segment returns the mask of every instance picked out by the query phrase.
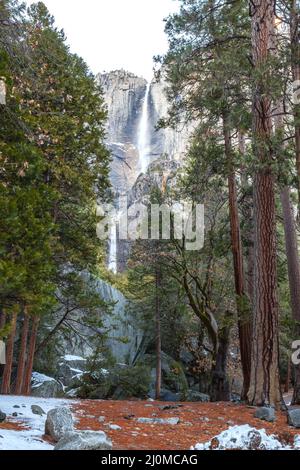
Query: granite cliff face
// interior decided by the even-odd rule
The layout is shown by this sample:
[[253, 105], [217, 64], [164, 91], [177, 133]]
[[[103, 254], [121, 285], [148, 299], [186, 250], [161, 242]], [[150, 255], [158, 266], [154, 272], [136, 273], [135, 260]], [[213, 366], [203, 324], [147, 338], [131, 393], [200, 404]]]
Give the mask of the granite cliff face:
[[191, 129], [183, 128], [178, 131], [171, 129], [155, 130], [159, 119], [167, 116], [168, 104], [165, 92], [165, 83], [153, 80], [149, 86], [149, 91], [147, 95], [147, 83], [145, 79], [136, 76], [128, 72], [121, 70], [99, 75], [98, 80], [102, 87], [108, 110], [107, 142], [112, 152], [113, 160], [111, 167], [111, 181], [116, 192], [126, 192], [133, 187], [141, 171], [139, 145], [142, 115], [145, 111], [144, 102], [147, 97], [147, 114], [144, 118], [147, 124], [147, 158], [149, 164], [160, 158], [164, 154], [164, 159], [181, 161], [183, 159]]

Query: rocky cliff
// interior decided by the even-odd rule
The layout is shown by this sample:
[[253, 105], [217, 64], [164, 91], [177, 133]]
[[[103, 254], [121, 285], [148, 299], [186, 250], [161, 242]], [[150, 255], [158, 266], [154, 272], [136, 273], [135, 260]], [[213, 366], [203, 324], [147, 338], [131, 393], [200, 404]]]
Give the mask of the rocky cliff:
[[147, 88], [147, 83], [145, 79], [136, 76], [126, 71], [119, 70], [97, 76], [102, 87], [108, 111], [107, 142], [112, 152], [113, 160], [111, 167], [111, 178], [113, 186], [116, 192], [128, 191], [132, 188], [141, 171], [139, 149], [139, 142], [144, 101], [146, 96], [148, 101], [146, 121], [147, 127], [147, 156], [149, 164], [163, 156], [168, 159], [180, 161], [184, 156], [186, 149], [188, 137], [192, 128], [182, 127], [178, 130], [170, 129], [155, 130], [159, 119], [167, 116], [168, 110], [168, 103], [165, 91], [166, 84], [162, 81], [153, 80], [149, 86], [149, 94], [146, 94]]

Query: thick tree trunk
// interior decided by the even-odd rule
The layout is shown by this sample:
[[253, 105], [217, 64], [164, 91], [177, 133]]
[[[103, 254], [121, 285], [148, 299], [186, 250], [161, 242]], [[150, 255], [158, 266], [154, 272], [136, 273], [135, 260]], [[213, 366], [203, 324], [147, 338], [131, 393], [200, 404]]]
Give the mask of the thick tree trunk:
[[31, 389], [31, 380], [34, 360], [35, 354], [37, 334], [38, 331], [39, 319], [38, 317], [34, 316], [32, 322], [32, 329], [30, 338], [28, 354], [25, 371], [23, 384], [22, 393], [24, 395], [30, 395]]
[[[219, 334], [219, 340], [215, 363], [212, 369], [211, 385], [210, 396], [212, 402], [225, 401], [230, 401], [231, 397], [230, 384], [227, 375], [227, 362], [228, 352], [230, 340], [230, 324], [226, 324], [221, 328], [220, 327]], [[225, 317], [225, 323], [227, 319]]]
[[24, 377], [25, 365], [26, 361], [27, 343], [29, 327], [29, 317], [27, 313], [26, 308], [24, 312], [24, 317], [22, 329], [20, 348], [19, 352], [18, 365], [16, 382], [15, 389], [15, 393], [16, 395], [20, 395], [22, 393], [22, 389]]
[[279, 379], [279, 351], [277, 281], [276, 250], [276, 220], [274, 178], [272, 171], [272, 121], [271, 117], [272, 109], [271, 99], [268, 94], [268, 61], [271, 57], [274, 21], [275, 0], [251, 0], [249, 4], [252, 23], [252, 56], [257, 75], [254, 94], [253, 107], [253, 122], [254, 152], [257, 159], [258, 168], [254, 180], [254, 209], [255, 237], [254, 241], [255, 257], [254, 302], [251, 381], [248, 396], [250, 404], [258, 406], [263, 405], [278, 406], [281, 398]]
[[[300, 40], [299, 9], [298, 0], [291, 0], [290, 27], [291, 49], [291, 57], [292, 77], [294, 82], [300, 81]], [[300, 207], [300, 104], [295, 104], [294, 107], [295, 134], [296, 156], [296, 167], [298, 179], [298, 187], [299, 209]]]
[[11, 328], [9, 337], [7, 341], [6, 350], [6, 363], [4, 367], [4, 371], [2, 381], [1, 393], [6, 395], [11, 393], [11, 380], [13, 360], [14, 346], [15, 335], [16, 331], [17, 315], [15, 312], [12, 316], [11, 324]]
[[[300, 81], [300, 28], [299, 21], [300, 17], [299, 12], [299, 7], [297, 4], [297, 0], [291, 0], [290, 30], [291, 46], [291, 62], [293, 82]], [[300, 104], [295, 103], [294, 108], [295, 136], [296, 162], [296, 167], [298, 179], [298, 219], [299, 221], [300, 203]], [[300, 404], [300, 365], [294, 365], [294, 387], [293, 404]], [[291, 298], [293, 314], [294, 319], [298, 322], [300, 321], [300, 310], [297, 306], [299, 293], [296, 284], [298, 279], [297, 276], [293, 282], [293, 295], [294, 301], [292, 298], [292, 290], [291, 293]], [[294, 265], [298, 262], [299, 264], [299, 254], [296, 260], [291, 258], [291, 268], [289, 268], [289, 277], [291, 271], [297, 268]], [[300, 328], [298, 324], [296, 334], [298, 340], [300, 336]], [[297, 243], [297, 239], [289, 242], [293, 244], [291, 250], [294, 251], [293, 248]], [[292, 238], [296, 238], [296, 234], [291, 233]]]
[[156, 272], [156, 316], [155, 320], [156, 326], [156, 399], [159, 400], [161, 395], [161, 382], [162, 378], [161, 363], [161, 328], [160, 305], [160, 295], [161, 279], [161, 275], [159, 267]]
[[238, 323], [240, 347], [241, 359], [244, 381], [242, 399], [246, 399], [250, 384], [251, 366], [251, 346], [252, 328], [249, 305], [245, 290], [245, 280], [241, 237], [238, 207], [236, 180], [235, 174], [232, 163], [232, 146], [230, 130], [230, 126], [228, 120], [228, 115], [224, 112], [223, 119], [223, 127], [225, 146], [225, 152], [228, 165], [228, 179], [229, 201], [230, 222], [231, 234], [231, 246], [233, 258], [234, 273], [236, 297], [237, 301]]

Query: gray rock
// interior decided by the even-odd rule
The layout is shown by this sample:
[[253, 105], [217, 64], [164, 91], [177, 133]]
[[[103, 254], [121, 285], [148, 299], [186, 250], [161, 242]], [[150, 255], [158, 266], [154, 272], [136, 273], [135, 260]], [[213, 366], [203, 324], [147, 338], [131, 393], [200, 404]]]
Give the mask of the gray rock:
[[121, 430], [122, 428], [120, 426], [113, 424], [109, 424], [109, 428], [112, 430]]
[[16, 413], [15, 411], [13, 414], [12, 412], [12, 417], [17, 417], [18, 415], [17, 411]]
[[193, 390], [189, 390], [187, 394], [187, 401], [194, 402], [209, 402], [210, 400], [210, 399], [209, 395]]
[[18, 405], [14, 405], [13, 408], [15, 409], [19, 409], [21, 407]]
[[0, 410], [0, 423], [4, 422], [6, 419], [6, 414], [4, 413]]
[[32, 375], [31, 391], [31, 395], [35, 397], [50, 398], [58, 398], [63, 396], [64, 394], [63, 386], [59, 382], [52, 378], [35, 372]]
[[276, 420], [276, 416], [274, 408], [268, 407], [260, 407], [262, 408], [258, 408], [255, 412], [254, 417], [264, 421], [270, 422], [274, 422]]
[[102, 450], [112, 450], [112, 443], [107, 437], [105, 433], [101, 431], [75, 431], [71, 432], [67, 432], [59, 441], [53, 450], [79, 450], [77, 451], [85, 450], [89, 451]]
[[[179, 402], [181, 399], [181, 394], [179, 393], [175, 393], [169, 390], [165, 389], [161, 389], [161, 394], [160, 399], [161, 401], [172, 402]], [[151, 389], [147, 396], [151, 397], [149, 398], [155, 400], [155, 398], [156, 394], [155, 389]]]
[[70, 411], [67, 407], [62, 407], [53, 409], [48, 412], [46, 421], [45, 426], [45, 434], [50, 436], [57, 442], [68, 432], [72, 432], [74, 428], [73, 427], [73, 420], [72, 415]]
[[172, 425], [176, 425], [180, 422], [179, 418], [168, 418], [164, 419], [158, 418], [143, 418], [143, 417], [137, 419], [137, 422], [143, 424], [161, 424]]
[[32, 405], [31, 408], [32, 413], [36, 415], [42, 416], [46, 414], [45, 412], [40, 406], [36, 405]]
[[296, 428], [300, 428], [300, 409], [290, 409], [288, 412], [288, 424]]

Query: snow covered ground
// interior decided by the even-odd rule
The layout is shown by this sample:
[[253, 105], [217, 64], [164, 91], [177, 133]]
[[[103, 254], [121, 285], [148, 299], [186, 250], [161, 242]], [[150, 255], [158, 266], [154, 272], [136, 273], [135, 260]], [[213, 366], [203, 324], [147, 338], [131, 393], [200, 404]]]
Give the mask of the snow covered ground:
[[[69, 406], [73, 403], [69, 400], [55, 399], [48, 399], [33, 397], [11, 396], [6, 396], [0, 395], [0, 410], [6, 414], [9, 421], [26, 427], [26, 429], [19, 430], [2, 429], [0, 425], [0, 450], [50, 450], [54, 448], [48, 443], [44, 441], [42, 437], [44, 433], [46, 416], [47, 412], [51, 409], [62, 406]], [[36, 405], [41, 407], [46, 415], [40, 416], [32, 413], [31, 406]], [[12, 417], [13, 413], [18, 413], [18, 416]], [[5, 427], [7, 420], [2, 425]]]
[[265, 429], [256, 429], [247, 425], [233, 426], [216, 436], [211, 440], [203, 444], [200, 443], [195, 445], [191, 450], [228, 450], [232, 449], [249, 450], [300, 450], [300, 436], [295, 436], [294, 446], [283, 445], [274, 435], [268, 435], [265, 431]]

